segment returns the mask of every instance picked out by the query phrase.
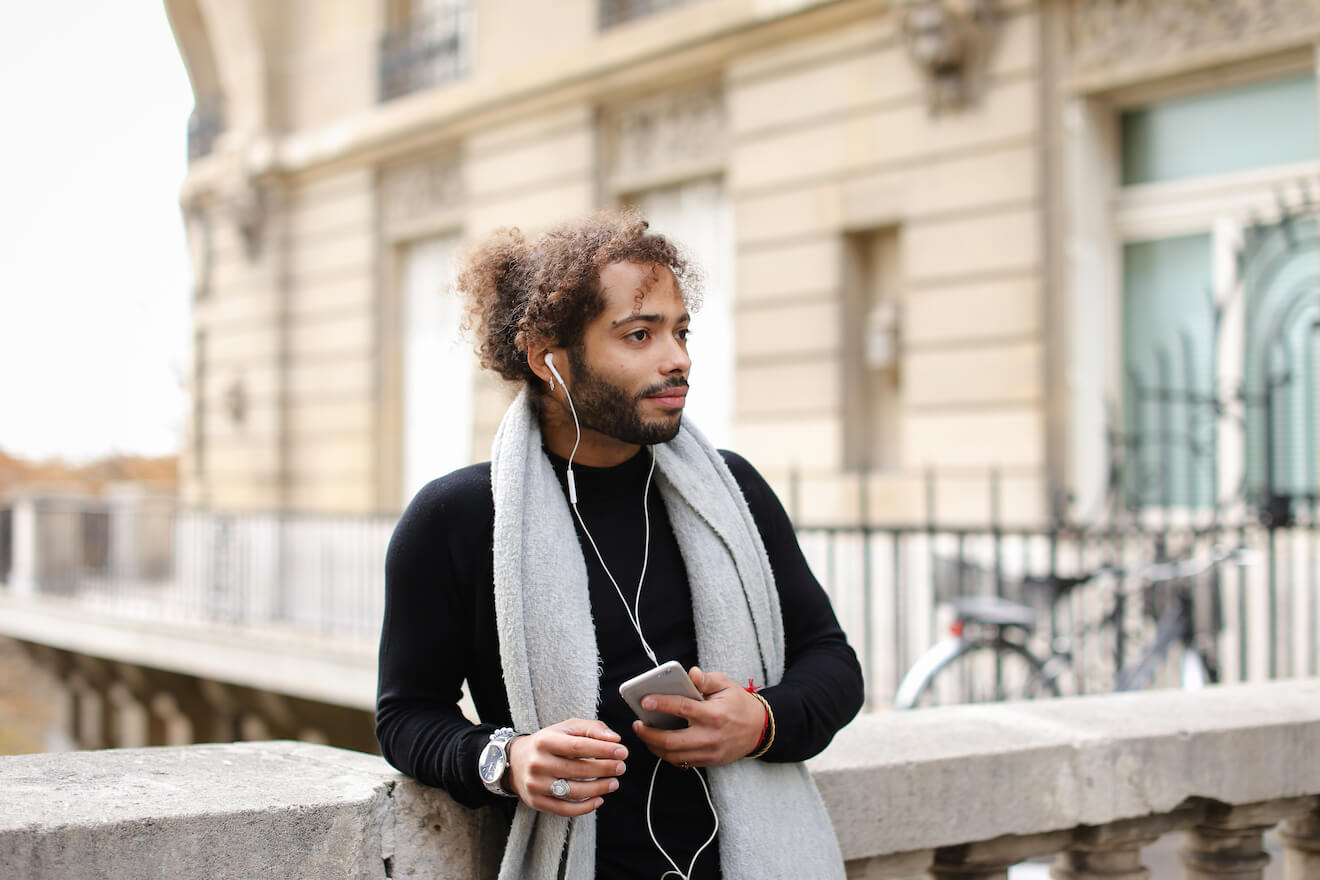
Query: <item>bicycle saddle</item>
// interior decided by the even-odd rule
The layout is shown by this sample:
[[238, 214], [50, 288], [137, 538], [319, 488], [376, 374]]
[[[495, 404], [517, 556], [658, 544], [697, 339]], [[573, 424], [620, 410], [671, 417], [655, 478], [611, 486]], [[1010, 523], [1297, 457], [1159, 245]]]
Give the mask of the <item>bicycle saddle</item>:
[[951, 602], [958, 620], [978, 624], [1001, 626], [1016, 626], [1028, 631], [1033, 630], [1036, 624], [1036, 612], [1031, 608], [1000, 597], [987, 595], [959, 597]]

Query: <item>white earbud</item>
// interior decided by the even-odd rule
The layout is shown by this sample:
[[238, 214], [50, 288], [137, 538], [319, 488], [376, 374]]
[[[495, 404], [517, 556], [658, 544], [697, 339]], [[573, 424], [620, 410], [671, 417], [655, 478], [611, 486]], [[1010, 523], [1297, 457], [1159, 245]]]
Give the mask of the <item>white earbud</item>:
[[[544, 361], [554, 378], [557, 381], [566, 388], [566, 384], [559, 373], [553, 362], [553, 353], [548, 352], [545, 356]], [[554, 381], [552, 380], [550, 384], [550, 390], [554, 391]]]

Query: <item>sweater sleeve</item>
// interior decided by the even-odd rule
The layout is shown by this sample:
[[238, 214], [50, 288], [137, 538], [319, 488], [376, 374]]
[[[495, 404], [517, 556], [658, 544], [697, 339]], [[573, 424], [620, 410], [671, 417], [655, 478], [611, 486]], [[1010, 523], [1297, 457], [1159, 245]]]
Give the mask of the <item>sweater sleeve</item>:
[[475, 807], [502, 800], [484, 787], [477, 772], [478, 757], [495, 725], [471, 723], [460, 710], [463, 682], [473, 662], [471, 612], [475, 586], [469, 574], [458, 570], [453, 542], [465, 540], [471, 527], [473, 501], [478, 501], [479, 475], [463, 470], [430, 483], [419, 492], [397, 524], [387, 551], [385, 571], [386, 600], [380, 644], [376, 731], [384, 758], [400, 771], [424, 783], [446, 789], [459, 802]]
[[774, 492], [752, 465], [733, 452], [721, 452], [744, 494], [766, 548], [779, 595], [785, 632], [786, 659], [784, 676], [778, 684], [758, 690], [774, 713], [776, 731], [774, 743], [761, 759], [776, 762], [803, 761], [819, 753], [860, 710], [865, 696], [861, 667], [842, 630], [827, 597], [805, 560], [789, 517]]

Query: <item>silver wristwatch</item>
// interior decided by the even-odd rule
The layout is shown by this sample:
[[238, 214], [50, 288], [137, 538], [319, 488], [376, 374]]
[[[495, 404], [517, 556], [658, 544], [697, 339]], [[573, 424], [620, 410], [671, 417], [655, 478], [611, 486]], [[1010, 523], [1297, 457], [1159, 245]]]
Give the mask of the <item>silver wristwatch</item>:
[[507, 797], [516, 797], [517, 795], [503, 786], [508, 767], [507, 744], [518, 735], [512, 728], [504, 727], [494, 731], [479, 757], [478, 764], [479, 775], [486, 788], [493, 793]]

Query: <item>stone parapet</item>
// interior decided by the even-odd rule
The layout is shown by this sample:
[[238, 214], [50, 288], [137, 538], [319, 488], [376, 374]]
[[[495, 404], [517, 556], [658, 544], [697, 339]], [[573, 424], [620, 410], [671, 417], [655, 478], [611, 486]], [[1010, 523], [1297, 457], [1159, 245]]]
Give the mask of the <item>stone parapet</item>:
[[[1288, 880], [1306, 878], [1320, 847], [1320, 679], [1252, 685], [869, 715], [856, 720], [811, 767], [835, 823], [852, 877], [904, 876], [927, 870], [932, 877], [1004, 877], [1007, 866], [1030, 856], [1056, 853], [1055, 878], [1144, 877], [1139, 848], [1170, 830], [1188, 831], [1182, 857], [1191, 877], [1257, 877], [1264, 860], [1259, 834], [1280, 821]], [[168, 876], [177, 880], [278, 876], [283, 878], [494, 877], [503, 825], [494, 811], [468, 811], [441, 793], [400, 776], [379, 758], [333, 748], [285, 742], [0, 757], [0, 876], [34, 878]]]

